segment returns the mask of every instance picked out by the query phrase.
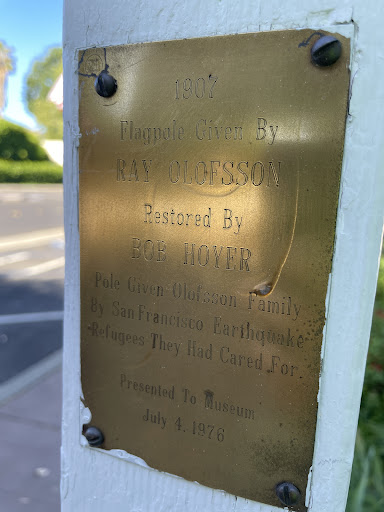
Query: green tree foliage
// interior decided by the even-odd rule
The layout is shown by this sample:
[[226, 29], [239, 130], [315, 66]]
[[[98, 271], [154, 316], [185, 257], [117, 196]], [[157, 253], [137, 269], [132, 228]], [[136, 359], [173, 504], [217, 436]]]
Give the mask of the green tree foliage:
[[13, 70], [14, 64], [12, 54], [12, 50], [8, 47], [1, 41], [0, 42], [1, 64], [2, 68], [4, 68], [8, 73]]
[[33, 64], [31, 71], [27, 78], [26, 97], [28, 107], [31, 112], [36, 118], [37, 122], [45, 128], [44, 136], [49, 139], [61, 139], [63, 134], [62, 114], [52, 102], [48, 99], [48, 95], [52, 87], [62, 72], [62, 48], [52, 48], [42, 60], [36, 60]]
[[7, 77], [14, 69], [14, 60], [12, 54], [12, 50], [0, 41], [0, 113], [2, 112], [5, 106], [6, 100], [6, 93]]
[[23, 128], [17, 125], [4, 120], [0, 120], [0, 159], [11, 161], [25, 161], [30, 160], [41, 161], [49, 159], [44, 149], [40, 146], [38, 138], [34, 134]]

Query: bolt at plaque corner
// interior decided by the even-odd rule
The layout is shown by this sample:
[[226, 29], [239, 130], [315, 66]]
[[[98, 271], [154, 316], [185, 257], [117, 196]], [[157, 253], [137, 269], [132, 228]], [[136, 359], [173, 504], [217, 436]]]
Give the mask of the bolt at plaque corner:
[[298, 488], [293, 484], [289, 482], [282, 482], [276, 486], [276, 494], [279, 499], [283, 505], [288, 506], [292, 506], [297, 504], [301, 498], [301, 494]]
[[313, 45], [311, 49], [311, 57], [314, 64], [320, 67], [327, 67], [332, 65], [336, 63], [339, 59], [341, 55], [342, 51], [342, 46], [340, 40], [332, 36], [328, 35], [324, 35], [317, 40]]
[[92, 447], [98, 447], [102, 445], [104, 441], [104, 436], [100, 429], [94, 426], [90, 426], [85, 429], [84, 435], [87, 440], [89, 445]]
[[107, 71], [103, 70], [95, 79], [95, 89], [97, 93], [101, 96], [106, 98], [110, 97], [114, 95], [117, 89], [117, 82], [114, 77], [110, 75]]

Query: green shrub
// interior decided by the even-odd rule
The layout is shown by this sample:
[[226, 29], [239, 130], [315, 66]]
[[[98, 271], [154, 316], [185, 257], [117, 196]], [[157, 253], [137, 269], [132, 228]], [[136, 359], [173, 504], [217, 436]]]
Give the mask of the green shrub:
[[354, 460], [346, 512], [382, 512], [384, 509], [384, 470], [383, 461], [378, 452], [376, 446], [367, 443], [360, 431], [358, 431], [356, 440]]
[[62, 183], [62, 167], [50, 161], [12, 161], [0, 159], [0, 183]]
[[[366, 440], [371, 441], [371, 436], [376, 437], [372, 432], [372, 425], [379, 424], [384, 426], [384, 256], [381, 260], [372, 324], [367, 362], [359, 420], [361, 430]], [[384, 456], [384, 449], [382, 449], [381, 455]]]
[[359, 425], [355, 448], [355, 452], [347, 507], [346, 512], [382, 512], [384, 508], [384, 255], [381, 260], [375, 303], [367, 362], [360, 412]]
[[38, 138], [32, 133], [22, 127], [4, 120], [0, 120], [0, 158], [5, 160], [22, 161], [28, 160], [35, 161], [45, 161], [49, 159], [44, 149], [40, 146]]

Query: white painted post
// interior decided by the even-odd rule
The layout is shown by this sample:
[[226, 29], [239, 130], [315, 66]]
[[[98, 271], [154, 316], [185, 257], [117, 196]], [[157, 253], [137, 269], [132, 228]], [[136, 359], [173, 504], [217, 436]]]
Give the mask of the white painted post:
[[384, 81], [382, 32], [384, 20], [384, 4], [373, 0], [290, 0], [221, 1], [211, 0], [132, 0], [128, 2], [121, 0], [66, 0], [64, 10], [64, 46], [65, 204], [66, 270], [64, 340], [64, 390], [62, 458], [62, 512], [124, 512], [180, 512], [205, 511], [270, 512], [279, 509], [240, 498], [137, 465], [124, 454], [112, 454], [88, 448], [81, 435], [82, 416], [79, 349], [80, 345], [78, 194], [78, 121], [77, 50], [89, 47], [273, 30], [308, 28], [342, 32], [352, 38], [351, 99], [347, 127], [333, 266], [328, 288], [327, 315], [323, 346], [323, 368], [320, 385], [318, 421], [312, 473], [308, 482], [306, 501], [311, 512], [344, 512], [347, 497], [377, 274], [383, 222], [384, 190], [383, 150], [384, 146]]

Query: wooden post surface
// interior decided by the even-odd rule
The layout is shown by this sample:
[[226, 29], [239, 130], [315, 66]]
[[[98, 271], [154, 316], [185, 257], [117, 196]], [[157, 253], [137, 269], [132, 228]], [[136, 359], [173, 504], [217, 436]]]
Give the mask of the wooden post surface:
[[64, 0], [64, 168], [66, 267], [64, 334], [64, 385], [61, 495], [63, 512], [124, 512], [188, 512], [199, 511], [274, 512], [282, 509], [246, 500], [144, 467], [128, 454], [115, 450], [111, 454], [89, 448], [81, 433], [82, 424], [87, 422], [87, 413], [81, 403], [78, 197], [78, 149], [79, 145], [77, 51], [84, 48], [252, 32], [307, 28], [337, 32], [351, 38], [351, 83], [333, 264], [328, 286], [326, 323], [324, 331], [322, 367], [314, 458], [306, 492], [306, 503], [310, 512], [344, 512], [347, 498], [377, 276], [383, 224], [384, 196], [383, 149], [384, 131], [384, 71], [382, 65], [384, 53], [381, 37], [384, 18], [384, 5], [374, 0], [311, 0], [305, 3], [295, 0], [287, 3], [276, 0], [265, 1], [161, 0], [154, 2], [147, 0], [112, 0], [107, 3], [100, 0]]

